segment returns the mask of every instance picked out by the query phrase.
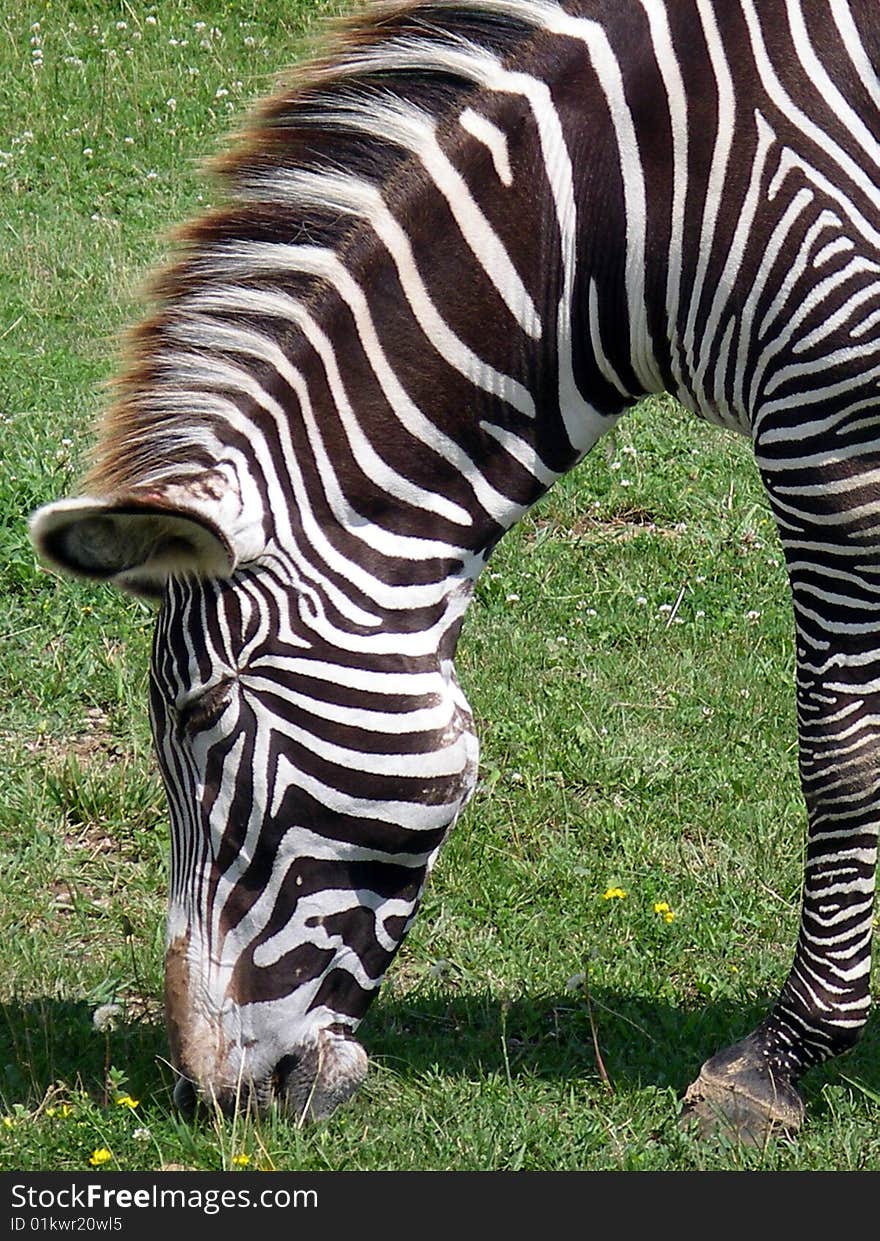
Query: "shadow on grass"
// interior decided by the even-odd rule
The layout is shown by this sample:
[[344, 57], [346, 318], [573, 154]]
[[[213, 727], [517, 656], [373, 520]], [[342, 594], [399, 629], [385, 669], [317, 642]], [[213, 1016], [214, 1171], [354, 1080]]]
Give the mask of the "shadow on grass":
[[[523, 997], [507, 1005], [491, 995], [462, 994], [378, 1002], [359, 1034], [370, 1056], [397, 1072], [423, 1071], [436, 1066], [445, 1074], [479, 1075], [505, 1074], [576, 1080], [600, 1077], [593, 1035], [594, 1026], [603, 1066], [617, 1089], [670, 1088], [682, 1095], [709, 1057], [752, 1031], [772, 1007], [770, 997], [747, 1004], [723, 999], [692, 1007], [676, 1006], [648, 997], [597, 988], [591, 990], [592, 1025], [586, 1001], [582, 995], [556, 994]], [[870, 1020], [860, 1043], [852, 1052], [808, 1073], [801, 1087], [808, 1105], [820, 1096], [823, 1083], [837, 1081], [841, 1071], [880, 1094], [880, 1021]]]
[[[438, 1069], [444, 1075], [474, 1078], [499, 1074], [574, 1081], [599, 1077], [590, 1013], [583, 995], [553, 994], [526, 996], [507, 1004], [491, 994], [439, 993], [431, 995], [380, 998], [360, 1029], [360, 1036], [372, 1060], [405, 1077]], [[93, 1006], [85, 1003], [42, 999], [0, 1005], [0, 1106], [4, 1111], [17, 1102], [33, 1109], [55, 1083], [86, 1091], [100, 1104], [104, 1095], [108, 1065], [126, 1074], [128, 1091], [169, 1108], [173, 1082], [164, 1026], [144, 1021], [123, 1022], [110, 1032], [98, 1032], [93, 1025]], [[650, 998], [596, 988], [591, 994], [592, 1017], [604, 1067], [618, 1091], [653, 1086], [683, 1092], [709, 1056], [751, 1031], [768, 1009], [768, 1002], [745, 1005], [724, 999], [692, 1008], [678, 1007]], [[860, 1044], [851, 1054], [809, 1074], [803, 1086], [807, 1102], [822, 1111], [821, 1086], [838, 1079], [840, 1071], [880, 1094], [880, 1023], [871, 1020]]]
[[169, 1098], [175, 1077], [167, 1063], [168, 1047], [163, 1025], [139, 1020], [118, 1022], [112, 1030], [98, 1031], [93, 1022], [95, 1004], [39, 998], [31, 1001], [0, 1003], [0, 1107], [7, 1109], [17, 1102], [33, 1109], [57, 1083], [71, 1090], [86, 1090], [99, 1104], [103, 1099], [110, 1066], [126, 1075], [126, 1090], [138, 1097]]

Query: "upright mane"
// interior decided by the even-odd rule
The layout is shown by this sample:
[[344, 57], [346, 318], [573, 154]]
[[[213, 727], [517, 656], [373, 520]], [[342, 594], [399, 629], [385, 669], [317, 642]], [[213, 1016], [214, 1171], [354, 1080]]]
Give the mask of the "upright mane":
[[[188, 466], [200, 461], [198, 426], [211, 427], [211, 400], [201, 410], [182, 400], [172, 355], [183, 347], [194, 299], [230, 283], [231, 272], [224, 273], [223, 254], [233, 254], [236, 242], [290, 242], [324, 247], [350, 258], [364, 233], [364, 220], [341, 203], [333, 188], [340, 178], [359, 178], [380, 189], [385, 203], [400, 203], [419, 181], [418, 162], [406, 145], [407, 122], [428, 116], [438, 133], [463, 110], [464, 98], [480, 88], [461, 68], [462, 57], [489, 55], [503, 61], [537, 33], [531, 18], [546, 6], [539, 0], [385, 0], [332, 23], [316, 53], [282, 76], [275, 91], [256, 106], [227, 151], [207, 162], [218, 181], [223, 202], [176, 231], [172, 259], [149, 282], [152, 311], [126, 338], [120, 375], [112, 381], [113, 399], [102, 416], [83, 489], [92, 495], [107, 496], [173, 473], [185, 441]], [[301, 301], [312, 303], [322, 282], [299, 274], [290, 278]], [[260, 187], [281, 174], [284, 179], [284, 205], [267, 200]], [[202, 340], [197, 346], [209, 362], [212, 354]], [[207, 450], [201, 465], [213, 465]]]

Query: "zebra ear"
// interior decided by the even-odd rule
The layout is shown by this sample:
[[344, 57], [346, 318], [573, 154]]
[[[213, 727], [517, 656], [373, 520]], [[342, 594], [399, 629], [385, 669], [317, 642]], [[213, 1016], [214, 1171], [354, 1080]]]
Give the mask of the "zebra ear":
[[43, 560], [53, 567], [77, 576], [109, 581], [133, 593], [153, 597], [161, 596], [166, 582], [172, 576], [194, 574], [203, 577], [228, 577], [242, 559], [250, 558], [260, 550], [260, 523], [242, 523], [240, 495], [219, 471], [211, 471], [196, 477], [119, 492], [108, 498], [85, 496], [60, 500], [35, 511], [30, 522], [30, 538]]

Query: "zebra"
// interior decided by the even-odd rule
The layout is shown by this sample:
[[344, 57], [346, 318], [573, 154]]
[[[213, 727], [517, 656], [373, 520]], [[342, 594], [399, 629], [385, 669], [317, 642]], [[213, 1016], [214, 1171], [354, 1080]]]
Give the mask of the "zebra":
[[150, 719], [169, 806], [172, 846], [165, 977], [166, 1020], [182, 1109], [279, 1106], [302, 1120], [326, 1117], [363, 1082], [368, 1057], [354, 1035], [414, 917], [437, 853], [476, 786], [479, 742], [452, 661], [474, 584], [500, 537], [645, 394], [669, 392], [698, 417], [749, 436], [783, 544], [794, 610], [800, 775], [809, 822], [800, 931], [790, 975], [760, 1026], [707, 1061], [685, 1096], [686, 1111], [705, 1128], [716, 1118], [744, 1140], [803, 1123], [802, 1074], [854, 1045], [867, 1019], [878, 810], [877, 733], [880, 726], [880, 420], [880, 18], [869, 0], [387, 0], [344, 20], [321, 53], [290, 73], [216, 163], [227, 197], [180, 232], [177, 253], [155, 282], [153, 311], [134, 333], [80, 493], [44, 506], [31, 519], [32, 542], [49, 566], [160, 600], [151, 661]]

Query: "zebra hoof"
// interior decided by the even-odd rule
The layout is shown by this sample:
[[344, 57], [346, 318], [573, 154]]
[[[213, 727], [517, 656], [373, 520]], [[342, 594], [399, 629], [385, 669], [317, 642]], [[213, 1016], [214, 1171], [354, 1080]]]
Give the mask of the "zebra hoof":
[[793, 1134], [802, 1126], [805, 1105], [793, 1084], [778, 1071], [774, 1072], [763, 1053], [760, 1037], [754, 1034], [717, 1054], [704, 1064], [696, 1081], [690, 1085], [685, 1095], [681, 1120], [685, 1127], [694, 1129], [701, 1138], [724, 1138], [749, 1146], [763, 1147], [772, 1136]]

